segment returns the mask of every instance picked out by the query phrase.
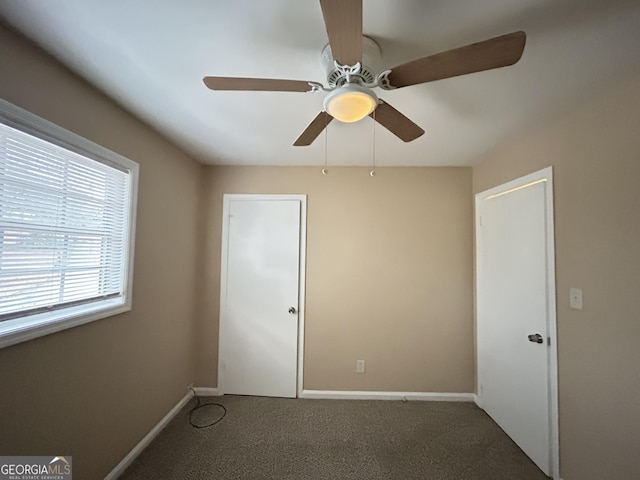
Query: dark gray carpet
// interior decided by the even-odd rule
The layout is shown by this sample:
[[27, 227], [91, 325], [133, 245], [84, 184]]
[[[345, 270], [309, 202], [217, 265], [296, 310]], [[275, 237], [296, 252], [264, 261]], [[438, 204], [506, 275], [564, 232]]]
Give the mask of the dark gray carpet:
[[[124, 473], [120, 480], [195, 479], [236, 479], [257, 480], [264, 479], [403, 480], [418, 479], [441, 480], [543, 480], [547, 478], [482, 410], [470, 403], [328, 400], [284, 399], [235, 396], [201, 398], [203, 402], [219, 402], [227, 407], [227, 416], [218, 424], [206, 429], [195, 429], [189, 424], [188, 410], [195, 405], [195, 398], [181, 411]], [[217, 407], [204, 407], [194, 417], [195, 423], [206, 423], [218, 417], [220, 411]]]

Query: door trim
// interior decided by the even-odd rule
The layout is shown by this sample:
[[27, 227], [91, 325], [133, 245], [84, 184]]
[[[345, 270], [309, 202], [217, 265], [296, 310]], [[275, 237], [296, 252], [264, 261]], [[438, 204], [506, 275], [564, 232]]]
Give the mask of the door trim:
[[[548, 167], [479, 193], [475, 195], [475, 218], [476, 292], [476, 307], [479, 277], [477, 268], [478, 242], [480, 219], [478, 205], [483, 201], [510, 193], [546, 181], [545, 196], [547, 262], [546, 269], [548, 334], [550, 343], [548, 351], [549, 391], [549, 421], [552, 479], [560, 480], [559, 456], [558, 376], [557, 335], [555, 264], [554, 206], [553, 201], [553, 176], [552, 167]], [[480, 393], [478, 392], [477, 403], [481, 408], [482, 400]], [[478, 363], [478, 347], [476, 343], [476, 366]]]
[[221, 368], [220, 353], [220, 343], [223, 337], [221, 333], [223, 324], [222, 319], [227, 307], [226, 303], [228, 247], [228, 234], [230, 202], [234, 200], [249, 200], [253, 201], [268, 200], [295, 200], [300, 201], [300, 230], [299, 273], [298, 312], [298, 342], [296, 396], [301, 397], [303, 388], [304, 356], [305, 297], [306, 281], [306, 262], [307, 196], [298, 194], [223, 194], [223, 203], [222, 230], [220, 274], [220, 300], [218, 342], [218, 390], [220, 394], [224, 395], [224, 376]]

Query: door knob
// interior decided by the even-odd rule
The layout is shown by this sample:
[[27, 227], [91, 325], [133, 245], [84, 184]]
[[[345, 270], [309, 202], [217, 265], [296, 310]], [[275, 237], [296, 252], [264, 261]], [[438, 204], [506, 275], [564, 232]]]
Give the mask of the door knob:
[[531, 342], [540, 344], [543, 343], [543, 337], [539, 334], [532, 334], [528, 335], [528, 340]]
[[291, 314], [295, 314], [296, 312], [296, 308], [292, 306], [292, 307], [289, 308], [288, 312]]

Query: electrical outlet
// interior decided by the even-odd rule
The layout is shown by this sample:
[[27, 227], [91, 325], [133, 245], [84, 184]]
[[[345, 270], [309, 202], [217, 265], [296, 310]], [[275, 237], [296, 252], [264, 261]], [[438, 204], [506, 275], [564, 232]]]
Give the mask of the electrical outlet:
[[365, 360], [357, 360], [356, 363], [356, 373], [363, 374], [365, 373]]

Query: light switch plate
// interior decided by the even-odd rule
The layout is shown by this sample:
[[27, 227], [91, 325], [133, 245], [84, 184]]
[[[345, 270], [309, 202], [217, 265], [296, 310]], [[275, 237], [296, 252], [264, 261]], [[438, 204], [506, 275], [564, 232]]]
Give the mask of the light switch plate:
[[583, 293], [581, 289], [577, 288], [570, 288], [569, 294], [570, 308], [581, 310], [583, 309]]

